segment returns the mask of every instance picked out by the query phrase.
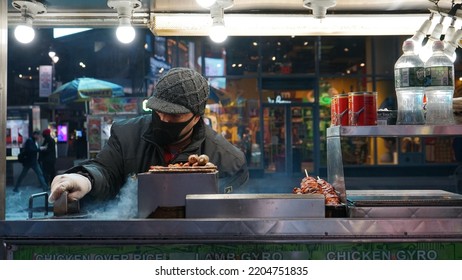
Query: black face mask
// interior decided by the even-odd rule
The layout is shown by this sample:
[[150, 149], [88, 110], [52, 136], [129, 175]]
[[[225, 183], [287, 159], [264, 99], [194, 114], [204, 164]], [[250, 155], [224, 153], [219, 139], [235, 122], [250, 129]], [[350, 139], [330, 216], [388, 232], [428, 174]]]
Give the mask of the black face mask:
[[152, 117], [152, 123], [154, 138], [155, 142], [162, 146], [175, 143], [182, 139], [182, 137], [190, 132], [192, 129], [180, 135], [183, 129], [191, 122], [194, 117], [194, 115], [188, 120], [184, 122], [180, 122], [174, 123], [161, 121], [159, 115], [153, 110]]

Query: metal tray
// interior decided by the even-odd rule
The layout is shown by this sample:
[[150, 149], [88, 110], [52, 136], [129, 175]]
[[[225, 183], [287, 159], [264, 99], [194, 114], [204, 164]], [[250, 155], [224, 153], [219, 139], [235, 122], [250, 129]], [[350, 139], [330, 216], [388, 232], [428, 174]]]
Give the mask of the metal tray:
[[305, 195], [291, 194], [203, 194], [186, 195], [186, 218], [325, 218], [324, 194], [307, 194]]
[[371, 207], [376, 206], [380, 206], [384, 207], [389, 206], [458, 206], [462, 206], [462, 195], [441, 190], [356, 190], [352, 190], [347, 192], [347, 198], [350, 204], [354, 206], [367, 206]]
[[348, 216], [352, 218], [458, 218], [462, 217], [462, 195], [440, 190], [352, 190], [347, 193], [349, 203], [348, 212]]

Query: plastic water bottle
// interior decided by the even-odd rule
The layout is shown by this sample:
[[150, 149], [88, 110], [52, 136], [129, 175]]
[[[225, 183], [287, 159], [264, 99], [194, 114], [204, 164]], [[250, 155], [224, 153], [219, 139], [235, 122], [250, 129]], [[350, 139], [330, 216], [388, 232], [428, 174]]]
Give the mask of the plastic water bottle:
[[404, 42], [402, 48], [403, 54], [396, 62], [394, 67], [395, 85], [398, 106], [397, 119], [397, 124], [401, 125], [410, 124], [424, 124], [425, 122], [423, 110], [423, 104], [425, 77], [424, 63], [415, 51], [416, 43], [413, 39], [409, 39]]
[[454, 76], [454, 70], [453, 63], [449, 57], [444, 54], [444, 43], [441, 41], [435, 41], [433, 44], [433, 53], [432, 55], [425, 64], [425, 73], [426, 77], [425, 82], [425, 93], [427, 101], [426, 110], [425, 123], [429, 125], [446, 125], [455, 123], [453, 113]]

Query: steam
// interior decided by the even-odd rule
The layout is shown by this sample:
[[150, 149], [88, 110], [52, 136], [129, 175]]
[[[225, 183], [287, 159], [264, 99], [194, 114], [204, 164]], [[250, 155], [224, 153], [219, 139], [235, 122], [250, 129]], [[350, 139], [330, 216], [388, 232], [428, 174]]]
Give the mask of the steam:
[[129, 219], [137, 217], [138, 207], [137, 203], [138, 197], [137, 191], [138, 181], [136, 176], [130, 176], [125, 184], [121, 189], [118, 195], [114, 199], [110, 201], [106, 204], [89, 205], [89, 207], [84, 206], [83, 211], [88, 212], [88, 219], [105, 219], [109, 220], [116, 219]]
[[[7, 192], [6, 207], [6, 211], [5, 216], [6, 220], [23, 220], [28, 219], [29, 212], [28, 211], [28, 200], [25, 199], [25, 197], [29, 197], [29, 193], [34, 192], [35, 188], [25, 187], [21, 187], [18, 193], [14, 193], [9, 191]], [[42, 205], [45, 203], [38, 200], [37, 198], [36, 205]], [[42, 211], [44, 212], [44, 208]]]

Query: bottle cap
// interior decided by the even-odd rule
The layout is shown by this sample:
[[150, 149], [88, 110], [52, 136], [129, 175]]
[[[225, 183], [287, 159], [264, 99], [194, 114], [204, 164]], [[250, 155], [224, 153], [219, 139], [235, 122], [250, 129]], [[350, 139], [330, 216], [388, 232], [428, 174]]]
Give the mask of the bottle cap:
[[444, 49], [444, 42], [442, 41], [434, 41], [432, 46], [432, 50], [433, 52], [438, 51], [443, 51]]
[[403, 44], [402, 48], [403, 52], [413, 52], [415, 49], [415, 44], [414, 40], [410, 39], [408, 39], [404, 41]]

